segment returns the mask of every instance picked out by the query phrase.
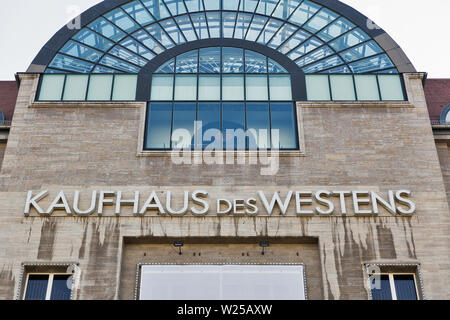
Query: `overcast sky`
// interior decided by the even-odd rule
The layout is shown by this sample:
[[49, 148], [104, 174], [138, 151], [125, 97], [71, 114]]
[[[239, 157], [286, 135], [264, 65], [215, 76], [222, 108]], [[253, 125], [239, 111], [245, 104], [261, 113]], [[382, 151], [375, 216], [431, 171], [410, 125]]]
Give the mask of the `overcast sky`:
[[[450, 64], [449, 60], [450, 46], [449, 25], [450, 0], [341, 0], [369, 17], [391, 35], [404, 50], [418, 71], [428, 72], [430, 78], [450, 78]], [[42, 46], [49, 40], [54, 33], [73, 17], [77, 7], [82, 11], [100, 2], [100, 0], [3, 0], [0, 15], [0, 43], [2, 43], [0, 53], [0, 80], [14, 80], [14, 73], [25, 71]]]

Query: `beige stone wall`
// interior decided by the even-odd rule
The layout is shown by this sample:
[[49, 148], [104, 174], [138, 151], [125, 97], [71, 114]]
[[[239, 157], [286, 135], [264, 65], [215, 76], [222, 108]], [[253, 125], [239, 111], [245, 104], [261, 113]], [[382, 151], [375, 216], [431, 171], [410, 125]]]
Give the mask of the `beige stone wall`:
[[[15, 113], [0, 178], [0, 298], [13, 298], [18, 290], [22, 262], [77, 262], [82, 270], [80, 289], [76, 297], [82, 299], [116, 299], [131, 296], [121, 290], [121, 270], [130, 270], [136, 267], [137, 258], [123, 259], [135, 249], [123, 244], [125, 238], [154, 239], [167, 238], [188, 239], [192, 237], [221, 239], [231, 237], [239, 241], [261, 237], [283, 239], [287, 237], [316, 239], [320, 263], [310, 263], [312, 271], [321, 278], [322, 291], [316, 293], [316, 298], [335, 299], [368, 299], [364, 263], [420, 263], [426, 298], [450, 298], [449, 222], [450, 217], [444, 183], [426, 107], [420, 75], [412, 74], [405, 79], [410, 101], [406, 103], [298, 103], [297, 108], [302, 117], [300, 125], [304, 133], [304, 154], [287, 156], [280, 159], [281, 170], [274, 176], [260, 176], [259, 166], [207, 166], [173, 165], [168, 156], [137, 156], [145, 108], [144, 104], [38, 104], [32, 102], [38, 79], [30, 75], [23, 75]], [[160, 190], [162, 185], [180, 190], [194, 186], [237, 194], [251, 187], [269, 192], [277, 189], [320, 188], [379, 190], [383, 194], [389, 190], [410, 189], [418, 208], [414, 217], [384, 215], [380, 217], [243, 217], [131, 217], [38, 217], [35, 213], [25, 218], [23, 212], [27, 190], [47, 189], [53, 194], [59, 190], [124, 189], [146, 188]], [[282, 259], [297, 249], [281, 244], [278, 253]]]
[[449, 205], [450, 205], [450, 149], [447, 141], [438, 141], [440, 140], [436, 141], [436, 145], [441, 166], [443, 176], [447, 192], [447, 196]]

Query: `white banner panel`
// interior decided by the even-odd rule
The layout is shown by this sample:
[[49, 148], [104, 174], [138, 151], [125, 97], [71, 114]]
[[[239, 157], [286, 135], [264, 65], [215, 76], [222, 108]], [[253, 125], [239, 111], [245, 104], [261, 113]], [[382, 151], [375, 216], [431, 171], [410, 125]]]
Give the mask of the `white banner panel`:
[[141, 270], [140, 293], [139, 299], [144, 300], [305, 300], [304, 275], [304, 267], [300, 265], [142, 265]]

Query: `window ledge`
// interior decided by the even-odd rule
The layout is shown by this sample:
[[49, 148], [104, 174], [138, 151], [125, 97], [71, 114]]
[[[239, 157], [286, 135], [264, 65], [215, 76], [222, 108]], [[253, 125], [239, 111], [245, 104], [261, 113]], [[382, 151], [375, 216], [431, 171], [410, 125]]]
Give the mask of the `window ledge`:
[[98, 108], [136, 108], [145, 107], [147, 103], [146, 102], [132, 101], [79, 101], [75, 102], [63, 101], [49, 101], [51, 102], [43, 101], [41, 102], [35, 101], [28, 107], [33, 108], [93, 108], [91, 107]]
[[[137, 153], [137, 157], [171, 157], [172, 150], [163, 151], [165, 150], [158, 151], [140, 151]], [[237, 156], [244, 154], [245, 158], [252, 156], [258, 156], [258, 151], [217, 151], [218, 155], [226, 156], [231, 154]], [[282, 151], [278, 151], [280, 157], [306, 157], [306, 152], [299, 150], [286, 150]], [[193, 157], [199, 156], [203, 156], [203, 154], [210, 154], [206, 151], [190, 151]], [[271, 157], [272, 152], [267, 150], [267, 156]]]
[[386, 107], [409, 108], [414, 108], [414, 105], [407, 101], [309, 101], [305, 102], [297, 102], [297, 106], [305, 108], [375, 108]]

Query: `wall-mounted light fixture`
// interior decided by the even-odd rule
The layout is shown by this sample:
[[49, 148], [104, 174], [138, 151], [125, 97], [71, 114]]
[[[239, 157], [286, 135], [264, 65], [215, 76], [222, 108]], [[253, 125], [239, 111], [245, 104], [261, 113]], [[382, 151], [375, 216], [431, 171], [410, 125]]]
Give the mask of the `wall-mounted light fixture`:
[[177, 241], [173, 243], [174, 247], [175, 247], [179, 249], [179, 255], [182, 255], [182, 249], [180, 249], [184, 246], [184, 242], [182, 241]]
[[261, 254], [264, 255], [265, 253], [265, 248], [269, 247], [270, 245], [271, 244], [267, 241], [260, 242], [260, 247], [262, 247], [262, 251]]

